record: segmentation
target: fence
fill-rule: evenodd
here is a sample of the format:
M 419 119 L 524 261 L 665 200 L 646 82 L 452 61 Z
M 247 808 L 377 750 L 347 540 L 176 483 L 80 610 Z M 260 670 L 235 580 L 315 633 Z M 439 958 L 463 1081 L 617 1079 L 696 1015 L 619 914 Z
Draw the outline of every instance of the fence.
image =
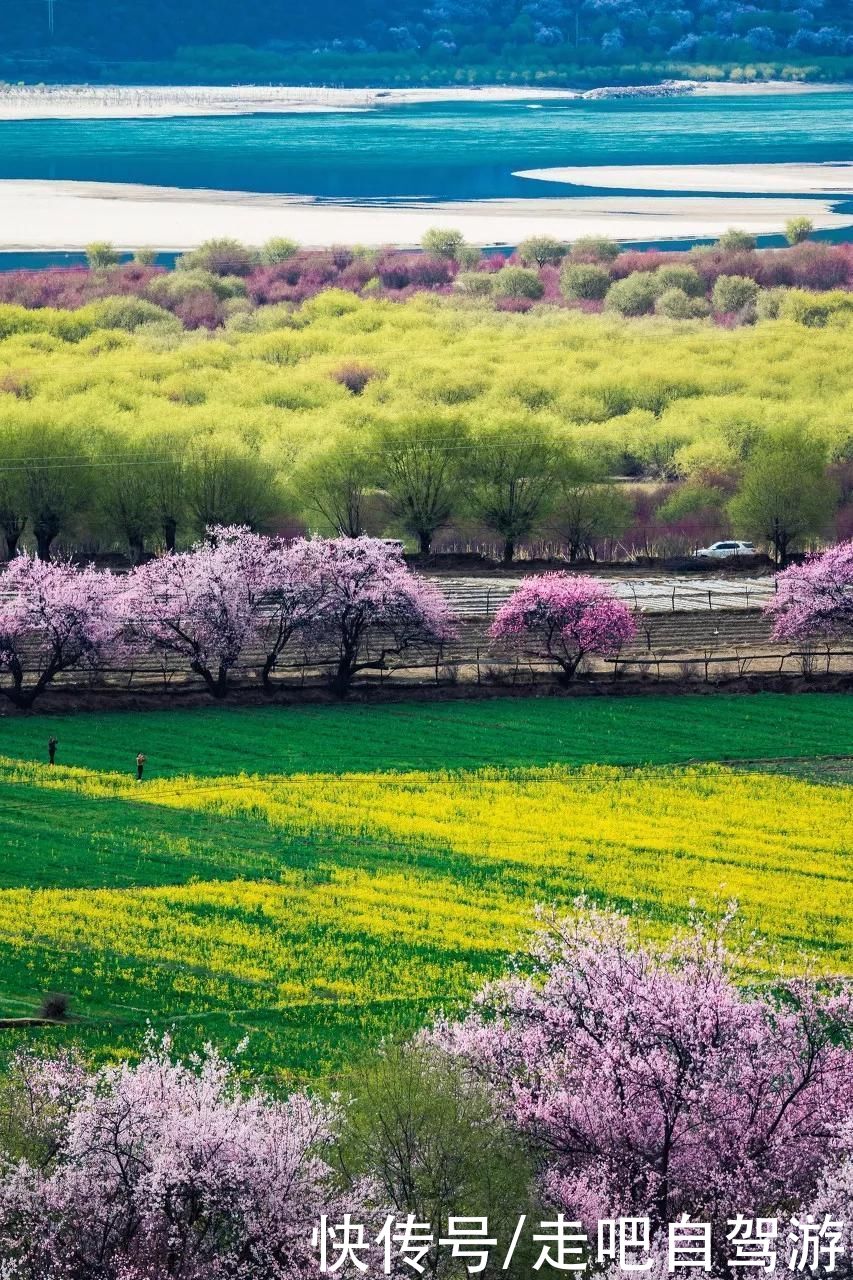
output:
M 768 622 L 759 610 L 729 610 L 723 613 L 663 612 L 639 614 L 637 639 L 612 658 L 591 660 L 579 674 L 579 679 L 602 685 L 635 680 L 714 682 L 758 676 L 853 675 L 853 649 L 828 644 L 797 648 L 772 643 Z M 463 619 L 457 639 L 441 647 L 420 647 L 380 664 L 381 636 L 364 655 L 380 665 L 359 675 L 360 684 L 383 687 L 391 678 L 401 686 L 500 685 L 534 685 L 554 681 L 558 672 L 553 662 L 488 640 L 488 618 Z M 61 689 L 121 694 L 190 692 L 202 688 L 202 681 L 177 660 L 150 655 L 136 657 L 126 664 L 63 674 L 55 682 Z M 293 648 L 276 667 L 271 686 L 284 692 L 325 688 L 337 663 L 336 650 Z M 233 674 L 232 683 L 242 690 L 261 690 L 262 653 L 247 652 Z
M 766 577 L 744 580 L 705 579 L 701 582 L 685 583 L 683 579 L 636 579 L 615 577 L 603 579 L 618 597 L 639 612 L 712 612 L 733 609 L 757 609 L 773 596 L 773 578 Z M 498 580 L 434 575 L 432 580 L 458 614 L 466 618 L 492 618 L 500 607 L 525 579 L 517 576 Z

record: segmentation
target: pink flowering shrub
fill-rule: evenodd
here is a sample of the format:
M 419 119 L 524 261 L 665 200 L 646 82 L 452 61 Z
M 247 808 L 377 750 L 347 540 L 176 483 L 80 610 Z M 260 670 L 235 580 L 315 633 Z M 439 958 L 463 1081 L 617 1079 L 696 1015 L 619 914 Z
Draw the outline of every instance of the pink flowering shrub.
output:
M 814 638 L 826 638 L 853 635 L 853 540 L 839 544 L 820 554 L 811 556 L 802 564 L 793 565 L 776 576 L 776 595 L 768 602 L 765 611 L 774 621 L 774 639 L 797 642 Z
M 853 1119 L 853 995 L 849 988 L 823 992 L 806 980 L 780 981 L 767 993 L 739 990 L 731 980 L 723 926 L 710 933 L 697 925 L 659 950 L 639 942 L 629 917 L 601 913 L 580 900 L 576 917 L 552 924 L 533 946 L 531 975 L 516 976 L 485 989 L 474 1012 L 460 1024 L 441 1024 L 432 1035 L 441 1049 L 457 1055 L 494 1088 L 511 1122 L 534 1143 L 541 1156 L 541 1187 L 548 1202 L 595 1235 L 597 1221 L 622 1215 L 649 1217 L 655 1229 L 685 1213 L 720 1226 L 737 1213 L 771 1215 L 835 1192 L 822 1181 L 829 1145 L 842 1139 Z M 842 1179 L 850 1177 L 844 1154 Z
M 89 567 L 80 570 L 67 560 L 45 562 L 24 553 L 9 561 L 0 577 L 0 690 L 16 707 L 29 708 L 61 671 L 98 667 L 119 648 L 120 621 L 116 583 L 112 576 Z
M 560 668 L 564 682 L 571 680 L 584 658 L 590 655 L 612 656 L 636 635 L 636 626 L 631 613 L 606 584 L 594 579 L 565 573 L 550 573 L 528 579 L 501 607 L 489 632 L 493 639 L 511 642 L 526 652 L 555 663 Z
M 9 1274 L 19 1280 L 303 1280 L 318 1274 L 310 1228 L 322 1213 L 338 1214 L 346 1207 L 332 1189 L 325 1156 L 337 1121 L 333 1111 L 302 1093 L 278 1102 L 257 1091 L 243 1092 L 234 1069 L 212 1050 L 186 1066 L 172 1062 L 167 1041 L 160 1049 L 150 1048 L 139 1065 L 106 1068 L 87 1079 L 69 1059 L 45 1063 L 19 1057 L 13 1071 L 35 1134 L 42 1139 L 20 1163 L 6 1163 L 0 1184 L 0 1249 Z

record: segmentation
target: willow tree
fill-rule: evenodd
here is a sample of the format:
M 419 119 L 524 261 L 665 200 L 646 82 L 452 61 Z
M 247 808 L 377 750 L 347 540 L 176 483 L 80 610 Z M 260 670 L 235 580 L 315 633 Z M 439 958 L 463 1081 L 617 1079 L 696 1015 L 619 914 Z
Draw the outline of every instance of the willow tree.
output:
M 391 511 L 405 530 L 417 537 L 421 555 L 429 554 L 435 533 L 448 523 L 459 507 L 461 467 L 468 441 L 467 429 L 461 420 L 432 414 L 414 418 L 405 417 L 395 422 L 378 425 L 374 433 L 374 446 L 377 474 L 386 493 Z
M 566 451 L 555 432 L 548 426 L 535 422 L 508 419 L 485 427 L 476 435 L 467 457 L 465 492 L 467 506 L 471 515 L 496 533 L 503 540 L 503 562 L 512 563 L 519 541 L 530 536 L 541 524 L 553 505 L 557 481 L 566 463 Z
M 743 532 L 770 545 L 776 565 L 785 566 L 792 551 L 809 539 L 825 532 L 833 513 L 838 490 L 826 470 L 826 450 L 821 441 L 805 439 L 799 432 L 785 432 L 768 439 L 754 449 L 745 467 L 740 490 L 731 503 L 729 510 L 736 532 Z
M 375 487 L 376 463 L 361 433 L 355 430 L 344 430 L 310 451 L 301 462 L 293 478 L 293 491 L 308 515 L 321 518 L 331 531 L 345 537 L 357 537 L 365 532 L 366 503 L 370 490 Z
M 25 421 L 16 429 L 18 455 L 20 459 L 19 479 L 22 507 L 31 524 L 39 558 L 45 562 L 50 559 L 52 545 L 60 533 L 72 531 L 91 501 L 91 461 L 82 431 L 52 423 L 37 421 Z

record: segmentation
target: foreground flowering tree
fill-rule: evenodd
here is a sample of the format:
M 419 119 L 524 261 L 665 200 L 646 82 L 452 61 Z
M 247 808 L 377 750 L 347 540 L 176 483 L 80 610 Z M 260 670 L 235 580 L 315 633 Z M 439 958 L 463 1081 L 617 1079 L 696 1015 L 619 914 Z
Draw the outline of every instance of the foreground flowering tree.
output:
M 114 577 L 90 567 L 79 569 L 69 561 L 46 562 L 24 553 L 11 560 L 0 577 L 0 691 L 19 708 L 29 708 L 60 672 L 97 667 L 118 650 L 119 615 Z
M 778 575 L 776 581 L 776 594 L 765 609 L 774 622 L 774 639 L 797 641 L 853 635 L 853 541 L 847 541 L 809 558 L 803 564 L 793 565 Z
M 137 1065 L 108 1068 L 87 1079 L 69 1059 L 46 1063 L 19 1057 L 4 1087 L 26 1123 L 25 1156 L 1 1169 L 0 1237 L 6 1274 L 21 1280 L 280 1280 L 304 1280 L 318 1273 L 310 1229 L 323 1213 L 338 1214 L 346 1208 L 330 1188 L 330 1171 L 324 1159 L 336 1120 L 332 1111 L 300 1093 L 278 1102 L 256 1092 L 243 1094 L 234 1070 L 212 1051 L 189 1067 L 170 1061 L 167 1042 Z
M 305 571 L 315 582 L 323 603 L 318 607 L 313 635 L 337 651 L 337 663 L 331 686 L 340 697 L 346 694 L 359 671 L 384 669 L 389 659 L 419 646 L 437 646 L 453 638 L 456 631 L 445 599 L 435 587 L 409 570 L 399 549 L 378 538 L 312 539 L 305 552 Z
M 500 609 L 490 630 L 492 639 L 508 641 L 524 651 L 554 663 L 560 667 L 562 683 L 569 683 L 587 655 L 613 656 L 636 635 L 636 625 L 630 612 L 605 584 L 595 579 L 563 573 L 551 573 L 527 579 Z
M 512 1123 L 531 1139 L 542 1156 L 542 1192 L 557 1209 L 582 1221 L 594 1240 L 598 1220 L 623 1216 L 649 1217 L 654 1231 L 684 1214 L 719 1225 L 739 1213 L 769 1215 L 809 1203 L 819 1189 L 828 1147 L 853 1120 L 853 993 L 823 993 L 806 981 L 778 982 L 770 995 L 742 992 L 730 980 L 722 932 L 695 930 L 659 951 L 636 940 L 629 918 L 602 914 L 579 902 L 579 914 L 570 922 L 554 923 L 535 948 L 533 977 L 515 977 L 484 991 L 480 1009 L 459 1025 L 443 1025 L 434 1034 L 442 1048 L 460 1056 L 495 1088 Z

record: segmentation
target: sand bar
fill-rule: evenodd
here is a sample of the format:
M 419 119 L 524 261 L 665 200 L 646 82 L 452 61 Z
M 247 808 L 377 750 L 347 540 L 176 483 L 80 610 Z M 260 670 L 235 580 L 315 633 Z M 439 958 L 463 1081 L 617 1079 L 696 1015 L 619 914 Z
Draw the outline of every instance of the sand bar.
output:
M 513 176 L 575 186 L 641 191 L 686 191 L 715 193 L 799 195 L 853 195 L 853 162 L 808 164 L 784 163 L 775 164 L 614 166 L 572 166 L 519 171 Z
M 216 236 L 232 236 L 256 245 L 274 236 L 289 236 L 306 246 L 324 247 L 344 243 L 409 246 L 418 244 L 425 230 L 432 226 L 458 227 L 471 244 L 513 246 L 530 234 L 548 234 L 568 241 L 582 235 L 601 234 L 624 241 L 717 237 L 733 224 L 760 233 L 778 232 L 787 219 L 806 210 L 816 226 L 823 229 L 850 226 L 853 216 L 836 213 L 828 201 L 804 201 L 789 197 L 748 198 L 655 196 L 602 196 L 433 203 L 406 202 L 379 205 L 351 202 L 321 203 L 307 197 L 75 182 L 8 180 L 0 182 L 0 249 L 7 251 L 78 250 L 91 241 L 106 240 L 125 250 L 143 245 L 180 252 Z
M 363 111 L 382 106 L 423 103 L 494 101 L 568 101 L 585 97 L 584 90 L 509 86 L 452 86 L 444 88 L 385 89 L 381 87 L 354 89 L 295 86 L 170 86 L 0 85 L 0 120 L 147 118 L 194 116 Z M 848 89 L 852 86 L 776 81 L 749 83 L 674 81 L 667 83 L 683 92 L 703 96 L 750 96 L 758 94 L 824 93 Z M 637 96 L 655 95 L 655 86 L 639 86 Z
M 233 86 L 8 86 L 0 86 L 0 121 L 34 119 L 114 119 L 339 112 L 361 112 L 378 107 L 411 103 L 489 101 L 572 100 L 580 96 L 576 91 L 514 88 L 383 89 L 379 88 L 350 89 L 315 87 Z

